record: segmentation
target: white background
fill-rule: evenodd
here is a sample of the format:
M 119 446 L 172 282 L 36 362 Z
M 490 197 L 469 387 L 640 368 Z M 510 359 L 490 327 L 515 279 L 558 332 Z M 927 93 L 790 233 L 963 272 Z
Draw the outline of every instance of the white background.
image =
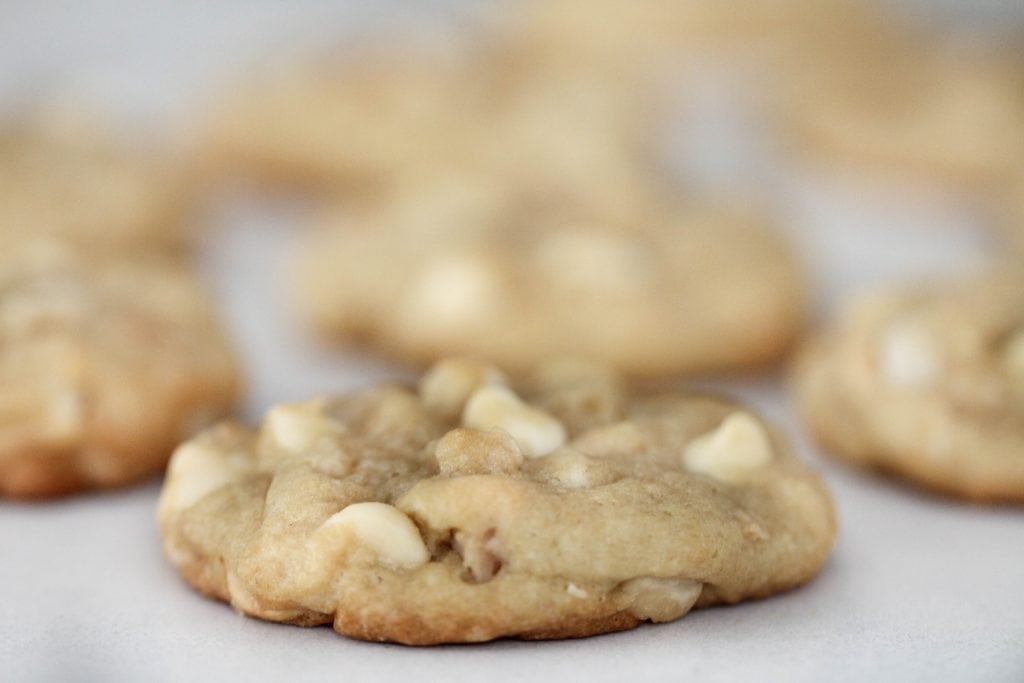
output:
M 651 679 L 833 681 L 1024 681 L 1024 514 L 1020 509 L 972 507 L 925 494 L 832 464 L 808 447 L 786 402 L 782 379 L 772 376 L 715 382 L 751 401 L 789 430 L 808 459 L 824 472 L 837 500 L 841 529 L 834 553 L 817 580 L 801 590 L 760 602 L 696 612 L 675 623 L 579 641 L 493 644 L 416 649 L 351 641 L 326 628 L 302 629 L 242 618 L 223 605 L 205 600 L 184 585 L 161 555 L 152 513 L 159 484 L 38 504 L 0 503 L 0 681 L 358 680 L 539 680 L 610 681 Z M 183 136 L 201 118 L 204 105 L 234 73 L 279 51 L 394 25 L 463 25 L 481 6 L 454 2 L 135 2 L 40 2 L 0 1 L 0 110 L 42 96 L 83 96 L 119 115 Z M 819 312 L 829 311 L 847 293 L 873 283 L 959 271 L 984 263 L 999 251 L 970 207 L 949 197 L 793 165 L 754 143 L 749 119 L 721 114 L 730 99 L 711 86 L 690 113 L 701 144 L 685 145 L 681 163 L 715 191 L 729 191 L 737 178 L 749 186 L 770 183 L 786 229 L 809 262 Z M 252 420 L 274 402 L 347 389 L 403 373 L 379 359 L 324 351 L 307 338 L 289 312 L 279 279 L 301 224 L 301 208 L 237 195 L 212 212 L 202 266 L 219 295 L 248 367 L 251 390 L 246 412 Z M 1015 2 L 946 2 L 945 9 L 988 20 L 1016 6 Z

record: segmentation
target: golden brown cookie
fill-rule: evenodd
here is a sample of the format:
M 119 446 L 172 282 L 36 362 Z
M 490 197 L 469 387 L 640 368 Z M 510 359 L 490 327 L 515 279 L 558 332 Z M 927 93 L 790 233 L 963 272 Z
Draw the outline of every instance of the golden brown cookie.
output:
M 804 152 L 821 158 L 946 184 L 962 191 L 988 190 L 1007 181 L 1024 153 L 1024 71 L 1004 57 L 937 44 L 914 45 L 882 43 L 871 49 L 861 49 L 818 60 L 804 60 L 802 67 L 789 72 L 792 79 L 778 86 L 775 93 L 782 121 Z
M 231 412 L 239 397 L 238 365 L 204 291 L 191 273 L 170 260 L 137 256 L 130 261 L 86 254 L 54 241 L 5 243 L 0 256 L 0 495 L 23 497 L 57 495 L 90 488 L 119 486 L 161 472 L 175 445 L 206 424 Z
M 884 22 L 874 2 L 862 0 L 731 0 L 727 2 L 639 0 L 624 2 L 617 0 L 533 0 L 516 4 L 504 19 L 508 40 L 531 48 L 549 60 L 578 60 L 600 65 L 612 77 L 635 77 L 651 70 L 669 72 L 692 66 L 693 59 L 703 57 L 757 59 L 791 52 L 799 47 L 821 50 L 837 43 L 872 39 Z
M 996 193 L 992 204 L 995 210 L 991 212 L 991 217 L 995 224 L 997 233 L 1006 239 L 1018 253 L 1024 253 L 1024 166 L 1007 187 Z
M 1024 502 L 1024 268 L 1020 267 L 958 283 L 926 288 L 887 291 L 865 298 L 847 310 L 839 320 L 813 338 L 800 357 L 794 377 L 795 394 L 810 429 L 829 454 L 857 464 L 880 468 L 932 489 L 975 500 Z
M 347 200 L 390 190 L 393 182 L 410 173 L 431 175 L 439 167 L 455 165 L 520 183 L 568 185 L 601 184 L 609 187 L 640 163 L 651 127 L 643 114 L 654 114 L 642 87 L 612 81 L 596 69 L 578 64 L 548 63 L 513 49 L 483 49 L 471 55 L 412 54 L 396 48 L 394 56 L 351 56 L 345 59 L 293 66 L 252 85 L 222 106 L 208 136 L 212 165 L 243 175 L 290 185 L 343 193 Z
M 181 250 L 188 242 L 186 219 L 188 200 L 182 167 L 155 152 L 146 152 L 78 112 L 57 108 L 40 110 L 0 130 L 0 238 L 23 239 L 44 235 L 66 240 L 95 249 L 136 249 Z
M 453 353 L 489 357 L 509 368 L 524 369 L 547 357 L 579 353 L 614 365 L 632 375 L 656 375 L 732 369 L 761 365 L 779 358 L 802 325 L 806 295 L 799 267 L 783 238 L 755 214 L 697 206 L 679 206 L 654 198 L 639 187 L 628 193 L 591 197 L 583 203 L 532 193 L 520 195 L 487 178 L 458 175 L 431 179 L 372 212 L 351 214 L 342 210 L 326 216 L 310 238 L 296 269 L 298 305 L 323 337 L 341 341 L 356 339 L 410 361 L 426 363 Z
M 341 60 L 297 64 L 277 70 L 251 83 L 220 105 L 206 138 L 211 165 L 227 172 L 293 186 L 302 186 L 356 194 L 379 189 L 398 169 L 436 158 L 458 139 L 467 123 L 475 120 L 479 97 L 474 92 L 478 87 L 468 64 L 450 56 L 427 54 L 412 58 L 398 48 L 393 56 L 373 55 Z
M 513 390 L 502 372 L 485 363 L 463 359 L 441 362 L 413 388 L 386 386 L 271 409 L 257 429 L 222 423 L 181 446 L 173 457 L 157 511 L 166 553 L 189 584 L 251 616 L 300 625 L 332 624 L 338 632 L 359 639 L 417 644 L 485 641 L 505 636 L 532 639 L 578 637 L 678 619 L 692 608 L 762 597 L 805 583 L 818 572 L 833 543 L 835 524 L 831 500 L 820 480 L 793 456 L 778 434 L 742 408 L 721 400 L 676 394 L 636 395 L 625 390 L 615 375 L 594 365 L 568 361 L 546 365 Z

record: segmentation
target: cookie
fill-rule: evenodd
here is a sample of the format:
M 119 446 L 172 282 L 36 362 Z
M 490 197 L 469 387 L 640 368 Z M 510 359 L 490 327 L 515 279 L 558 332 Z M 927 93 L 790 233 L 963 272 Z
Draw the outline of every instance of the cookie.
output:
M 137 256 L 131 260 L 87 254 L 61 243 L 37 241 L 5 243 L 0 255 L 0 496 L 31 497 L 58 495 L 91 488 L 119 486 L 162 471 L 174 447 L 195 430 L 231 412 L 237 401 L 240 387 L 237 363 L 206 296 L 193 274 L 169 259 Z
M 526 369 L 547 357 L 576 354 L 607 362 L 634 376 L 688 373 L 758 366 L 779 358 L 802 325 L 806 295 L 799 267 L 783 238 L 754 213 L 695 206 L 674 206 L 641 190 L 575 202 L 537 194 L 520 195 L 486 178 L 457 176 L 433 178 L 371 212 L 353 214 L 342 209 L 327 215 L 308 240 L 295 269 L 297 305 L 323 338 L 342 342 L 355 340 L 421 365 L 452 354 L 486 357 L 514 370 Z
M 997 234 L 1003 238 L 1019 253 L 1024 253 L 1024 167 L 1002 192 L 996 193 L 996 197 L 989 202 L 995 207 L 988 214 L 995 225 Z
M 375 190 L 397 170 L 441 155 L 475 115 L 476 98 L 469 93 L 474 86 L 469 64 L 450 56 L 427 54 L 411 57 L 400 48 L 394 56 L 372 55 L 284 66 L 252 82 L 219 105 L 206 137 L 208 164 L 220 172 L 288 186 L 340 191 L 355 195 Z
M 124 140 L 82 114 L 63 109 L 42 109 L 0 130 L 0 237 L 25 238 L 46 235 L 97 249 L 134 250 L 141 248 L 180 252 L 187 244 L 188 195 L 183 172 L 177 163 Z
M 579 201 L 595 201 L 594 196 L 620 197 L 643 186 L 665 181 L 656 180 L 670 112 L 666 95 L 658 91 L 653 82 L 638 79 L 619 81 L 591 64 L 542 59 L 535 54 L 504 46 L 493 51 L 479 67 L 480 79 L 488 84 L 484 102 L 443 154 L 432 163 L 400 175 L 393 193 L 401 193 L 403 187 L 448 173 L 487 177 L 489 182 L 501 182 L 517 191 L 547 195 L 549 201 L 571 197 Z
M 847 309 L 838 322 L 816 335 L 799 357 L 794 374 L 794 391 L 806 422 L 827 453 L 855 464 L 883 469 L 924 487 L 972 500 L 1024 502 L 1024 270 L 1017 268 L 959 283 L 905 290 L 895 289 L 869 296 Z
M 300 625 L 332 624 L 338 632 L 359 639 L 417 644 L 484 641 L 504 637 L 535 639 L 579 637 L 677 619 L 693 608 L 763 597 L 803 584 L 818 572 L 833 544 L 835 522 L 831 500 L 821 481 L 792 455 L 779 434 L 742 408 L 722 400 L 676 394 L 644 395 L 629 393 L 613 373 L 592 364 L 570 361 L 547 364 L 513 389 L 502 372 L 484 362 L 460 359 L 441 362 L 423 377 L 417 389 L 390 385 L 271 409 L 256 429 L 225 422 L 179 447 L 172 459 L 157 510 L 165 552 L 187 582 L 204 594 L 230 603 L 245 615 Z
M 814 157 L 873 170 L 884 169 L 896 174 L 954 187 L 961 191 L 983 191 L 1004 182 L 1014 171 L 1024 151 L 1024 70 L 997 56 L 933 45 L 912 49 L 902 44 L 860 50 L 828 59 L 804 61 L 801 68 L 789 73 L 792 78 L 775 89 L 780 121 L 800 150 Z
M 223 106 L 208 134 L 211 165 L 236 174 L 278 184 L 343 194 L 348 201 L 390 190 L 397 177 L 409 173 L 432 174 L 437 166 L 460 165 L 475 172 L 501 175 L 517 182 L 539 183 L 555 176 L 561 184 L 603 181 L 601 174 L 618 177 L 633 167 L 650 135 L 643 114 L 648 107 L 640 86 L 612 82 L 596 70 L 577 64 L 546 63 L 510 47 L 495 47 L 459 57 L 428 52 L 413 57 L 399 48 L 393 57 L 366 56 L 294 66 L 253 85 Z
M 705 58 L 757 60 L 800 47 L 820 49 L 839 40 L 846 41 L 874 36 L 884 22 L 874 3 L 854 0 L 735 0 L 723 3 L 711 3 L 695 0 L 668 2 L 641 0 L 626 3 L 615 0 L 535 0 L 519 4 L 503 19 L 510 40 L 526 44 L 549 59 L 577 59 L 599 64 L 615 77 L 633 77 L 653 69 L 669 71 L 693 66 L 693 60 Z

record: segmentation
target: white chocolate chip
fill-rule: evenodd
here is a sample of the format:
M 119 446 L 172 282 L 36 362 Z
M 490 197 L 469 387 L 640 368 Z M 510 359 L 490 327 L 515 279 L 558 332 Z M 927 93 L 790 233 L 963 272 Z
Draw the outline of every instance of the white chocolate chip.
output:
M 62 391 L 52 398 L 48 405 L 49 411 L 49 422 L 54 432 L 67 435 L 75 433 L 82 425 L 85 415 L 85 405 L 83 396 L 79 391 L 70 388 Z
M 564 426 L 555 418 L 543 411 L 525 404 L 516 394 L 506 387 L 496 386 L 484 386 L 475 391 L 466 403 L 462 419 L 463 425 L 483 430 L 495 428 L 503 429 L 514 438 L 525 456 L 531 458 L 541 457 L 550 453 L 566 442 L 566 432 Z
M 253 469 L 252 461 L 241 453 L 224 452 L 206 445 L 200 441 L 192 441 L 184 444 L 175 451 L 168 466 L 167 483 L 161 496 L 160 509 L 167 512 L 185 510 L 213 492 L 227 485 L 242 479 Z
M 408 290 L 411 294 L 403 306 L 404 318 L 415 326 L 432 329 L 478 323 L 487 317 L 493 306 L 498 287 L 497 276 L 493 268 L 485 261 L 468 254 L 453 254 L 430 261 L 416 274 Z
M 486 362 L 468 358 L 456 358 L 439 361 L 423 376 L 418 387 L 421 398 L 429 410 L 448 418 L 455 418 L 461 413 L 467 400 L 472 393 L 482 386 L 504 386 L 508 384 L 508 378 L 500 369 Z
M 638 246 L 620 236 L 581 228 L 559 229 L 549 234 L 541 244 L 537 256 L 540 266 L 549 277 L 567 287 L 612 294 L 634 292 L 645 284 L 651 276 L 650 260 Z
M 292 454 L 301 454 L 309 451 L 320 438 L 341 436 L 346 432 L 343 424 L 324 415 L 311 406 L 283 404 L 272 408 L 266 416 L 264 428 L 279 447 Z
M 490 528 L 479 534 L 471 534 L 460 530 L 455 532 L 452 539 L 453 548 L 462 559 L 463 569 L 463 580 L 472 583 L 485 583 L 491 580 L 501 569 L 503 562 L 503 548 L 497 537 L 496 529 Z
M 585 599 L 590 595 L 583 589 L 574 583 L 569 581 L 566 587 L 566 592 L 571 596 L 580 599 Z
M 772 448 L 766 432 L 760 422 L 746 413 L 736 412 L 727 417 L 718 428 L 692 441 L 686 448 L 683 455 L 684 463 L 687 469 L 730 483 L 738 483 L 766 465 L 772 459 Z
M 318 528 L 314 535 L 321 548 L 326 547 L 335 552 L 356 544 L 371 549 L 384 564 L 400 569 L 413 569 L 426 563 L 429 559 L 429 554 L 418 529 L 406 515 L 393 506 L 378 502 L 352 503 L 329 518 Z
M 618 590 L 627 603 L 627 608 L 637 618 L 658 623 L 665 622 L 680 618 L 690 611 L 702 592 L 703 584 L 699 581 L 677 578 L 639 577 L 623 583 Z
M 927 386 L 937 378 L 941 369 L 940 357 L 934 343 L 927 333 L 916 325 L 905 321 L 891 324 L 879 339 L 879 364 L 883 377 L 894 386 L 909 388 Z

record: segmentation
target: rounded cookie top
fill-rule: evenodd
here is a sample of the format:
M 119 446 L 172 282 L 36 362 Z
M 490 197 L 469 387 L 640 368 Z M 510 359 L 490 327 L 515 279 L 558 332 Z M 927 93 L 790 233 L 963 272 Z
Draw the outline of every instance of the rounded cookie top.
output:
M 292 66 L 249 86 L 223 105 L 208 132 L 213 165 L 257 178 L 340 193 L 347 199 L 384 192 L 410 170 L 430 175 L 442 164 L 464 164 L 477 173 L 503 176 L 512 182 L 557 183 L 610 182 L 637 165 L 650 128 L 644 115 L 652 107 L 643 88 L 610 81 L 596 70 L 579 65 L 543 62 L 509 47 L 492 45 L 463 55 L 421 49 L 413 52 L 393 45 L 394 55 L 356 54 L 337 62 L 329 60 Z
M 184 220 L 187 206 L 184 177 L 174 163 L 131 146 L 127 140 L 118 140 L 111 131 L 98 126 L 81 114 L 62 109 L 39 111 L 0 132 L 0 237 L 26 238 L 46 235 L 97 248 L 134 248 L 181 249 L 188 240 Z
M 994 201 L 994 210 L 990 212 L 997 232 L 1003 239 L 1007 240 L 1017 253 L 1024 253 L 1024 166 L 1023 164 L 1016 177 L 1008 186 Z
M 853 0 L 733 0 L 723 3 L 711 3 L 695 0 L 664 2 L 657 0 L 636 0 L 632 2 L 613 0 L 533 0 L 519 5 L 507 17 L 508 31 L 550 58 L 583 58 L 608 68 L 625 69 L 626 74 L 653 67 L 665 68 L 670 65 L 676 70 L 688 60 L 679 58 L 703 54 L 736 55 L 752 58 L 772 54 L 764 50 L 798 46 L 821 48 L 838 37 L 868 36 L 883 23 L 872 4 Z
M 89 488 L 115 486 L 161 471 L 175 445 L 199 428 L 228 413 L 236 403 L 239 387 L 237 364 L 205 293 L 191 273 L 169 260 L 153 258 L 121 259 L 90 255 L 57 242 L 35 241 L 6 243 L 0 255 L 0 494 L 22 497 L 53 495 Z
M 672 394 L 645 396 L 629 394 L 609 370 L 573 360 L 543 366 L 515 391 L 501 371 L 481 361 L 443 360 L 422 378 L 417 390 L 388 386 L 271 409 L 257 429 L 222 423 L 181 446 L 172 459 L 157 511 L 167 555 L 190 584 L 246 613 L 270 620 L 309 625 L 333 623 L 335 630 L 356 638 L 417 644 L 481 641 L 502 637 L 541 638 L 577 637 L 676 619 L 693 607 L 766 596 L 799 585 L 816 574 L 831 548 L 835 531 L 832 503 L 820 480 L 792 456 L 777 434 L 745 410 L 721 400 Z
M 359 339 L 415 362 L 431 361 L 452 353 L 488 357 L 511 369 L 524 369 L 550 356 L 577 354 L 608 362 L 631 374 L 650 375 L 707 371 L 763 364 L 779 357 L 802 325 L 806 295 L 800 270 L 782 237 L 755 215 L 703 207 L 676 207 L 636 193 L 593 198 L 588 203 L 563 202 L 538 194 L 522 196 L 479 177 L 462 176 L 450 183 L 430 182 L 374 213 L 333 214 L 311 236 L 296 269 L 298 303 L 307 319 L 326 337 L 342 340 Z
M 906 40 L 818 60 L 804 60 L 775 91 L 783 122 L 811 153 L 871 167 L 880 168 L 973 190 L 987 190 L 994 184 L 1003 183 L 1018 165 L 1024 150 L 1024 70 L 1005 57 L 932 44 L 916 51 L 907 47 Z
M 807 346 L 796 365 L 794 388 L 806 420 L 828 452 L 844 459 L 889 470 L 929 488 L 976 500 L 1024 501 L 1024 271 L 1009 269 L 954 285 L 878 293 L 850 307 L 837 323 L 816 336 Z
M 356 193 L 378 189 L 397 169 L 435 157 L 452 144 L 476 110 L 475 82 L 464 60 L 426 50 L 413 57 L 398 46 L 393 56 L 363 55 L 338 64 L 333 61 L 296 64 L 264 74 L 221 104 L 207 134 L 212 165 L 265 180 Z

